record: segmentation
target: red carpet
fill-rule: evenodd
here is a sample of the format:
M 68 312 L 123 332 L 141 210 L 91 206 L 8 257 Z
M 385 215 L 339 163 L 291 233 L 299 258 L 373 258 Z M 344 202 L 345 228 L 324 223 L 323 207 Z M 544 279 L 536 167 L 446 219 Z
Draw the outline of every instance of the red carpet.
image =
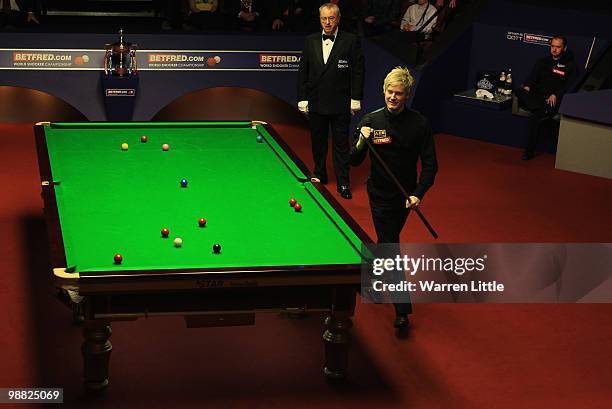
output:
M 0 340 L 0 387 L 65 387 L 66 407 L 163 408 L 448 408 L 608 408 L 612 399 L 612 323 L 612 305 L 417 305 L 413 333 L 406 339 L 397 338 L 391 329 L 393 314 L 391 307 L 358 304 L 351 356 L 349 382 L 343 385 L 326 384 L 319 368 L 322 362 L 321 317 L 312 315 L 302 320 L 289 320 L 273 315 L 258 315 L 256 326 L 213 329 L 186 329 L 180 318 L 160 318 L 113 324 L 110 388 L 101 396 L 85 397 L 81 390 L 80 329 L 71 325 L 71 313 L 54 298 L 47 257 L 33 137 L 30 125 L 3 125 L 0 129 L 0 180 L 4 186 L 0 201 L 1 248 L 0 269 L 0 320 L 3 330 Z M 440 242 L 610 242 L 612 185 L 610 180 L 555 170 L 553 155 L 539 156 L 527 163 L 520 160 L 520 150 L 444 135 L 436 136 L 440 166 L 438 179 L 421 208 L 440 235 Z M 366 230 L 373 235 L 364 185 L 367 168 L 363 166 L 352 172 L 354 200 L 341 202 Z M 308 135 L 302 130 L 279 125 L 279 130 L 307 164 L 311 165 Z M 403 233 L 403 241 L 433 241 L 414 216 Z

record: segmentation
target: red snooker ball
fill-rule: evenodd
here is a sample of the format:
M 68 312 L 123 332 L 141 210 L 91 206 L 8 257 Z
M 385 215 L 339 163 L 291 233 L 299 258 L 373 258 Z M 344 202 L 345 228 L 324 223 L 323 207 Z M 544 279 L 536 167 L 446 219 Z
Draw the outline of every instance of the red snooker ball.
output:
M 290 206 L 293 207 L 297 204 L 297 200 L 295 198 L 291 198 L 289 201 Z
M 117 264 L 121 264 L 123 259 L 122 255 L 118 254 L 115 254 L 114 257 L 114 263 Z
M 301 212 L 302 208 L 302 205 L 298 203 L 297 202 L 294 206 L 294 210 L 297 212 Z
M 200 227 L 204 227 L 205 226 L 207 221 L 206 220 L 205 218 L 200 218 L 198 221 L 198 223 Z
M 161 236 L 165 238 L 167 238 L 169 235 L 169 229 L 165 228 L 164 227 L 161 231 Z

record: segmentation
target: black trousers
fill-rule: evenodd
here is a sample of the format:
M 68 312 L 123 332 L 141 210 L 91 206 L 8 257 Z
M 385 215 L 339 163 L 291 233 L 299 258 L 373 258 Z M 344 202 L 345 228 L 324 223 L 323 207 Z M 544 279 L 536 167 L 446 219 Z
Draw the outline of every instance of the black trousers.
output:
M 529 120 L 529 134 L 527 143 L 525 149 L 527 153 L 534 154 L 536 149 L 540 133 L 541 126 L 544 121 L 553 117 L 557 113 L 560 101 L 558 99 L 555 107 L 549 106 L 546 102 L 547 96 L 528 91 L 521 87 L 515 90 L 515 94 L 517 98 L 520 107 L 532 113 L 532 115 Z
M 390 254 L 386 257 L 393 257 L 397 254 L 400 254 L 400 234 L 405 224 L 410 211 L 405 206 L 405 199 L 401 197 L 391 200 L 382 199 L 369 192 L 369 197 L 371 212 L 376 233 L 378 244 L 387 244 L 389 247 L 386 252 Z M 412 305 L 410 301 L 409 293 L 404 292 L 399 294 L 391 293 L 391 299 L 394 303 L 395 310 L 398 315 L 406 315 L 412 313 Z M 399 271 L 386 278 L 386 281 L 393 283 L 398 283 L 406 279 L 404 271 Z
M 332 137 L 332 154 L 333 164 L 338 186 L 350 186 L 349 171 L 349 155 L 350 151 L 349 138 L 349 129 L 351 116 L 348 111 L 346 114 L 326 115 L 313 112 L 309 114 L 309 122 L 312 140 L 312 150 L 314 162 L 314 174 L 323 181 L 327 180 L 326 160 L 328 151 L 328 139 L 330 126 Z

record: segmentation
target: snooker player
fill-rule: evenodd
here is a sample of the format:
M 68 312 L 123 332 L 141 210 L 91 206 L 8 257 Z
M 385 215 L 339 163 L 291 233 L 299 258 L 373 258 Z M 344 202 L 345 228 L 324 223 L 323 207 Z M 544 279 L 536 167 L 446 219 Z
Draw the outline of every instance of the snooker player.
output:
M 400 188 L 375 156 L 371 154 L 371 168 L 367 183 L 367 189 L 372 216 L 378 243 L 395 243 L 399 252 L 400 233 L 412 208 L 418 207 L 424 195 L 433 184 L 438 167 L 433 137 L 426 118 L 417 112 L 406 107 L 406 102 L 415 81 L 407 68 L 397 67 L 390 71 L 384 80 L 383 89 L 385 106 L 364 116 L 357 128 L 350 156 L 351 165 L 356 166 L 364 161 L 369 147 L 376 151 L 409 197 L 405 197 Z M 406 328 L 410 325 L 407 317 L 412 311 L 412 306 L 408 299 L 401 302 L 394 301 L 396 316 L 394 327 L 399 328 Z M 421 160 L 421 171 L 417 181 L 417 162 Z M 395 278 L 403 281 L 403 276 Z
M 550 39 L 550 54 L 537 62 L 522 87 L 515 90 L 515 94 L 521 107 L 533 114 L 530 119 L 530 131 L 526 148 L 522 160 L 531 160 L 535 154 L 541 124 L 544 119 L 554 117 L 557 113 L 564 94 L 574 83 L 577 71 L 576 65 L 571 54 L 567 52 L 567 39 L 561 35 L 556 35 Z

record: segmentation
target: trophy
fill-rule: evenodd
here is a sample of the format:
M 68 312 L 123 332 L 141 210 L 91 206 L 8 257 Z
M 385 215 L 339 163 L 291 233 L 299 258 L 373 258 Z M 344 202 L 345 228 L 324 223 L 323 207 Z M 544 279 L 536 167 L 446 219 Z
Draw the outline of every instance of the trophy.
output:
M 104 62 L 104 71 L 106 75 L 125 77 L 126 76 L 137 75 L 136 49 L 137 45 L 135 44 L 124 42 L 124 33 L 121 28 L 119 31 L 119 41 L 115 43 L 106 45 L 106 52 Z

